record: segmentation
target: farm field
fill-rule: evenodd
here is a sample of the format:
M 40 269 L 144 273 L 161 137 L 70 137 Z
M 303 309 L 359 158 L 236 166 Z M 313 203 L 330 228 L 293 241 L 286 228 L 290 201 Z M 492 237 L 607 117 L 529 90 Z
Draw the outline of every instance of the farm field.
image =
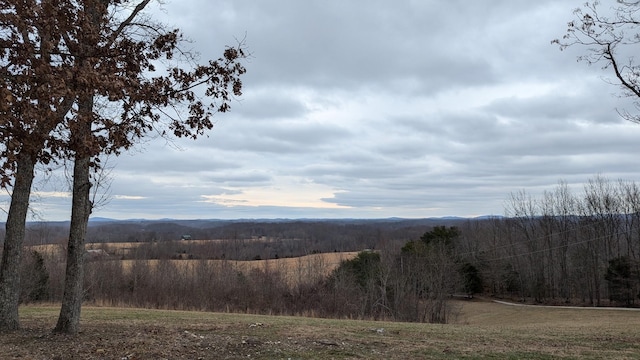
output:
M 264 269 L 282 269 L 288 271 L 296 270 L 299 266 L 316 265 L 325 269 L 332 270 L 339 265 L 342 261 L 351 259 L 357 256 L 358 252 L 340 252 L 338 253 L 321 253 L 302 256 L 298 257 L 261 260 L 190 260 L 186 259 L 180 260 L 115 260 L 121 261 L 125 269 L 129 268 L 136 262 L 144 262 L 153 266 L 157 265 L 160 261 L 167 261 L 173 264 L 187 268 L 198 264 L 203 261 L 213 264 L 219 264 L 225 262 L 237 267 L 241 270 L 247 270 L 255 268 Z
M 0 335 L 0 358 L 5 359 L 308 359 L 554 359 L 640 359 L 640 312 L 619 310 L 557 309 L 509 306 L 486 301 L 456 301 L 459 312 L 455 323 L 446 325 L 382 322 L 254 315 L 89 307 L 83 309 L 82 332 L 74 337 L 50 334 L 60 309 L 56 306 L 27 306 L 21 308 L 22 331 Z
M 341 252 L 339 253 L 327 253 L 313 254 L 299 257 L 261 260 L 192 260 L 185 259 L 183 260 L 114 260 L 120 262 L 125 270 L 129 269 L 136 263 L 142 263 L 150 265 L 152 269 L 162 261 L 165 261 L 177 266 L 177 268 L 187 271 L 201 265 L 203 261 L 212 266 L 220 265 L 226 263 L 239 271 L 247 273 L 253 269 L 270 270 L 282 270 L 282 274 L 286 274 L 287 281 L 292 284 L 299 280 L 296 278 L 314 271 L 314 275 L 323 277 L 329 275 L 333 270 L 339 266 L 342 261 L 349 260 L 357 256 L 358 252 Z
M 148 243 L 123 243 L 86 243 L 86 250 L 102 250 L 108 255 L 99 259 L 103 261 L 109 261 L 116 262 L 121 265 L 123 270 L 127 271 L 137 264 L 147 265 L 152 269 L 162 262 L 169 263 L 177 268 L 187 272 L 205 263 L 213 267 L 225 265 L 230 266 L 239 271 L 247 273 L 254 269 L 267 270 L 277 270 L 286 275 L 286 279 L 291 285 L 300 281 L 299 277 L 312 275 L 322 277 L 329 275 L 343 261 L 352 259 L 357 256 L 358 252 L 343 252 L 319 253 L 296 257 L 274 259 L 252 260 L 223 260 L 203 259 L 191 260 L 188 255 L 200 255 L 196 253 L 190 254 L 181 254 L 183 259 L 167 259 L 163 260 L 151 259 L 120 259 L 123 250 L 135 248 Z M 37 251 L 43 254 L 62 256 L 65 250 L 58 244 L 30 245 L 29 249 Z M 222 242 L 228 240 L 186 240 L 173 242 L 187 247 L 191 245 L 204 244 L 211 242 Z M 250 241 L 265 241 L 263 240 L 246 240 Z
M 102 249 L 112 254 L 120 252 L 124 249 L 133 249 L 141 246 L 153 244 L 178 244 L 186 246 L 195 245 L 201 245 L 209 243 L 221 243 L 228 242 L 231 240 L 219 239 L 212 239 L 208 240 L 186 240 L 168 241 L 159 243 L 147 242 L 117 242 L 95 243 L 89 242 L 85 244 L 86 249 Z M 48 252 L 56 252 L 61 250 L 62 248 L 60 244 L 46 244 L 42 245 L 30 245 L 29 247 L 34 250 L 47 253 Z M 268 242 L 268 240 L 262 239 L 243 239 L 242 242 L 247 243 L 261 243 Z

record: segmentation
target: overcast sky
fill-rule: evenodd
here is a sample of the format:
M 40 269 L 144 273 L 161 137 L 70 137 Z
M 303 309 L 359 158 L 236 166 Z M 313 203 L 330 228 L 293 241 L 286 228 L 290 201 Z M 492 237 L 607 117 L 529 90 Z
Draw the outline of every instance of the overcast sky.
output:
M 366 218 L 501 215 L 510 193 L 525 190 L 534 195 L 554 188 L 561 179 L 579 191 L 582 183 L 598 174 L 613 179 L 640 180 L 640 126 L 622 120 L 615 110 L 635 110 L 629 100 L 617 96 L 619 90 L 605 81 L 613 76 L 599 67 L 575 61 L 584 49 L 576 48 L 561 52 L 550 40 L 562 36 L 573 13 L 585 0 L 498 0 L 494 1 L 430 0 L 367 1 L 271 0 L 175 0 L 151 7 L 155 17 L 182 29 L 203 60 L 219 57 L 225 45 L 233 45 L 242 38 L 252 55 L 248 62 L 243 95 L 232 104 L 231 112 L 217 117 L 215 130 L 197 141 L 178 141 L 171 146 L 160 140 L 151 141 L 110 162 L 113 166 L 109 203 L 95 210 L 93 216 L 121 219 L 140 218 Z M 41 220 L 67 220 L 70 201 L 63 179 L 39 181 L 31 204 Z

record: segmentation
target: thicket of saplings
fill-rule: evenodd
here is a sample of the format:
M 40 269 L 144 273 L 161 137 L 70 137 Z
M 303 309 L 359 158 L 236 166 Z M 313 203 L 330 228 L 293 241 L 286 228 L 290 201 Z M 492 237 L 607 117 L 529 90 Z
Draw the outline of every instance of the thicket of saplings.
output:
M 265 266 L 247 271 L 240 271 L 229 258 L 239 254 L 263 258 L 274 257 L 275 242 L 240 240 L 210 243 L 209 254 L 205 248 L 179 249 L 180 242 L 158 242 L 133 253 L 132 258 L 157 257 L 156 265 L 140 260 L 127 262 L 111 257 L 86 261 L 86 301 L 108 305 L 340 317 L 383 319 L 406 321 L 447 322 L 452 315 L 451 296 L 457 294 L 478 294 L 541 303 L 604 306 L 636 306 L 640 288 L 640 189 L 634 182 L 614 181 L 597 177 L 592 180 L 576 195 L 563 183 L 535 198 L 523 192 L 512 194 L 507 205 L 507 217 L 465 221 L 456 226 L 434 226 L 413 240 L 390 238 L 384 230 L 372 234 L 370 250 L 361 252 L 355 259 L 345 261 L 327 276 L 323 271 L 327 264 L 300 261 L 297 266 Z M 25 259 L 22 297 L 24 301 L 61 299 L 63 260 L 49 254 L 31 253 Z M 180 254 L 197 254 L 200 260 L 176 261 Z M 296 243 L 294 239 L 282 241 L 284 248 Z M 226 259 L 213 262 L 207 258 Z M 154 246 L 165 250 L 151 251 Z

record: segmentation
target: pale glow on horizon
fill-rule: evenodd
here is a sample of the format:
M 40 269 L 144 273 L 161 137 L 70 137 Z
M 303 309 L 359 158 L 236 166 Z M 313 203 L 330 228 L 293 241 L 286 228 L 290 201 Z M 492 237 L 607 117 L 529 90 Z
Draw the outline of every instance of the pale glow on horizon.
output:
M 297 179 L 290 177 L 279 178 L 278 185 L 243 189 L 239 188 L 229 189 L 229 193 L 225 193 L 217 195 L 201 195 L 205 200 L 201 202 L 212 203 L 228 207 L 242 206 L 253 207 L 266 206 L 289 207 L 323 208 L 328 209 L 348 209 L 350 207 L 324 201 L 323 199 L 333 198 L 338 191 L 327 186 L 315 183 L 302 179 Z

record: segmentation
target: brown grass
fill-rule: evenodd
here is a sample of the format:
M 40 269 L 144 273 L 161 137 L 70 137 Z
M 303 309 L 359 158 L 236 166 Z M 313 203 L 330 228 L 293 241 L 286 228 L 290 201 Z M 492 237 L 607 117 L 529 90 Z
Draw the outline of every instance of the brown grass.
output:
M 202 260 L 182 259 L 160 260 L 126 260 L 106 259 L 102 261 L 117 261 L 121 263 L 125 271 L 130 270 L 135 263 L 148 265 L 153 268 L 161 261 L 167 262 L 182 270 L 187 271 L 201 265 L 203 261 L 212 266 L 218 266 L 224 263 L 246 273 L 254 269 L 278 271 L 285 275 L 290 284 L 295 284 L 303 275 L 306 279 L 326 276 L 338 266 L 342 261 L 353 259 L 359 252 L 335 252 L 314 254 L 299 257 L 261 260 Z M 121 254 L 128 249 L 132 249 L 148 243 L 140 242 L 116 242 L 112 243 L 86 243 L 86 249 L 102 249 L 111 255 Z M 44 245 L 33 245 L 28 248 L 44 254 L 55 255 L 63 255 L 63 247 L 59 244 L 48 244 Z M 182 240 L 174 242 L 186 245 L 205 244 L 209 242 L 222 242 L 230 240 L 215 240 Z M 269 238 L 246 239 L 245 241 L 263 242 L 271 241 Z
M 145 245 L 153 244 L 148 242 L 112 242 L 108 243 L 86 243 L 85 246 L 87 250 L 92 249 L 103 249 L 109 253 L 113 254 L 121 251 L 124 249 L 133 249 Z M 62 244 L 46 244 L 42 245 L 30 245 L 29 248 L 40 252 L 48 253 L 58 251 L 62 248 Z M 214 240 L 184 240 L 164 242 L 160 244 L 171 243 L 189 245 L 200 245 L 213 242 L 225 242 L 230 240 L 212 239 Z M 258 240 L 253 240 L 249 239 L 244 241 L 260 241 Z
M 636 359 L 640 357 L 640 312 L 611 310 L 557 309 L 507 306 L 484 301 L 455 302 L 460 311 L 456 323 L 449 325 L 339 320 L 297 317 L 280 317 L 253 315 L 88 307 L 83 309 L 82 333 L 75 337 L 51 335 L 49 331 L 55 324 L 58 307 L 27 306 L 20 309 L 24 329 L 15 333 L 0 335 L 0 358 L 47 359 L 321 359 L 559 359 Z
M 313 254 L 300 257 L 262 260 L 241 261 L 231 260 L 109 260 L 112 261 L 117 261 L 121 263 L 125 271 L 130 270 L 134 264 L 145 264 L 149 266 L 153 269 L 161 262 L 167 262 L 184 271 L 189 271 L 200 266 L 203 262 L 210 266 L 220 266 L 224 263 L 233 267 L 239 271 L 247 273 L 255 269 L 267 271 L 277 271 L 284 275 L 290 284 L 294 284 L 300 280 L 299 278 L 309 279 L 311 275 L 315 278 L 327 276 L 332 271 L 339 266 L 342 261 L 351 259 L 357 256 L 358 252 L 337 252 L 335 253 L 325 253 Z

